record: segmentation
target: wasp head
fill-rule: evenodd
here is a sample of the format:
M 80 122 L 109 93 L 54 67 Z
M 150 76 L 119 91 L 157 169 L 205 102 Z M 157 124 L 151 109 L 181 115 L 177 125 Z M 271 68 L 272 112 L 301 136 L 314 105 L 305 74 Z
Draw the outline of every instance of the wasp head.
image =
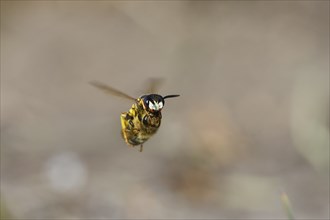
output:
M 151 95 L 146 95 L 141 97 L 143 101 L 143 105 L 146 111 L 147 110 L 149 112 L 156 112 L 161 111 L 164 106 L 164 98 L 162 96 L 155 94 L 149 94 Z
M 163 97 L 161 95 L 155 94 L 148 94 L 150 95 L 145 95 L 140 98 L 143 100 L 143 105 L 146 111 L 147 110 L 148 112 L 152 112 L 152 113 L 161 111 L 164 106 L 166 97 L 167 98 L 170 98 L 180 96 L 178 95 L 170 95 Z

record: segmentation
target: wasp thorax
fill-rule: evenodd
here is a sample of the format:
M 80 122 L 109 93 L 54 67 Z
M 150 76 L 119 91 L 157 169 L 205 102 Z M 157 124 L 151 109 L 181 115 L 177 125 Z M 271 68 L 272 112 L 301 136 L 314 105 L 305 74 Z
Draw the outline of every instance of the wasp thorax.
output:
M 143 101 L 145 109 L 152 112 L 159 111 L 164 107 L 164 100 L 162 96 L 155 94 L 150 94 L 152 95 L 147 95 L 143 97 Z

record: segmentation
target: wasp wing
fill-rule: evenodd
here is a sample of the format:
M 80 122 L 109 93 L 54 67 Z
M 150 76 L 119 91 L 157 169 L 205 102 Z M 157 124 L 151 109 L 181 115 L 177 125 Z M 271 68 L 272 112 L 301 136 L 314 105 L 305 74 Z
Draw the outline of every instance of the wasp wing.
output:
M 151 94 L 158 93 L 158 91 L 161 86 L 164 82 L 164 78 L 149 78 L 147 82 L 147 87 L 146 94 Z
M 136 101 L 136 99 L 118 90 L 107 85 L 97 81 L 91 81 L 90 84 L 103 91 L 106 93 L 119 97 L 125 98 L 131 100 Z

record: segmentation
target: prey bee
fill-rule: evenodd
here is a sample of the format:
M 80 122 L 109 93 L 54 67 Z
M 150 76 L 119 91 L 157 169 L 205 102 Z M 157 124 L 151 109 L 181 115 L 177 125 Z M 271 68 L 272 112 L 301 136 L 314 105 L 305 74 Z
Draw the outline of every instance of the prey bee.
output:
M 128 99 L 134 101 L 134 103 L 129 111 L 122 113 L 120 117 L 121 123 L 121 133 L 124 140 L 128 145 L 133 147 L 139 145 L 141 153 L 143 150 L 143 145 L 151 136 L 155 134 L 160 126 L 162 117 L 161 111 L 163 108 L 165 103 L 165 99 L 177 97 L 180 95 L 169 95 L 163 96 L 154 93 L 155 87 L 159 81 L 154 80 L 150 82 L 150 86 L 148 94 L 140 96 L 139 98 L 134 98 L 114 88 L 100 82 L 94 81 L 90 82 L 90 84 L 112 95 Z

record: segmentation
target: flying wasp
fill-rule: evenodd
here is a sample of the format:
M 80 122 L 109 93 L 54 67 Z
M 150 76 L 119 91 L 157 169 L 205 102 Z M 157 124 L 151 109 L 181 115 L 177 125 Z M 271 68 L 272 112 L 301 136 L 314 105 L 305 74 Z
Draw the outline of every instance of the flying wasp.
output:
M 120 117 L 121 121 L 121 133 L 124 140 L 128 145 L 133 147 L 139 145 L 140 147 L 139 151 L 142 152 L 143 150 L 143 145 L 151 136 L 155 134 L 160 126 L 161 122 L 162 116 L 161 112 L 163 108 L 165 103 L 165 99 L 177 97 L 180 95 L 169 95 L 163 96 L 154 93 L 157 86 L 161 83 L 160 79 L 150 79 L 149 85 L 148 94 L 140 96 L 139 98 L 134 98 L 127 94 L 107 85 L 97 81 L 90 82 L 90 84 L 100 89 L 109 94 L 119 97 L 134 101 L 134 103 L 131 108 L 128 112 L 123 112 Z

